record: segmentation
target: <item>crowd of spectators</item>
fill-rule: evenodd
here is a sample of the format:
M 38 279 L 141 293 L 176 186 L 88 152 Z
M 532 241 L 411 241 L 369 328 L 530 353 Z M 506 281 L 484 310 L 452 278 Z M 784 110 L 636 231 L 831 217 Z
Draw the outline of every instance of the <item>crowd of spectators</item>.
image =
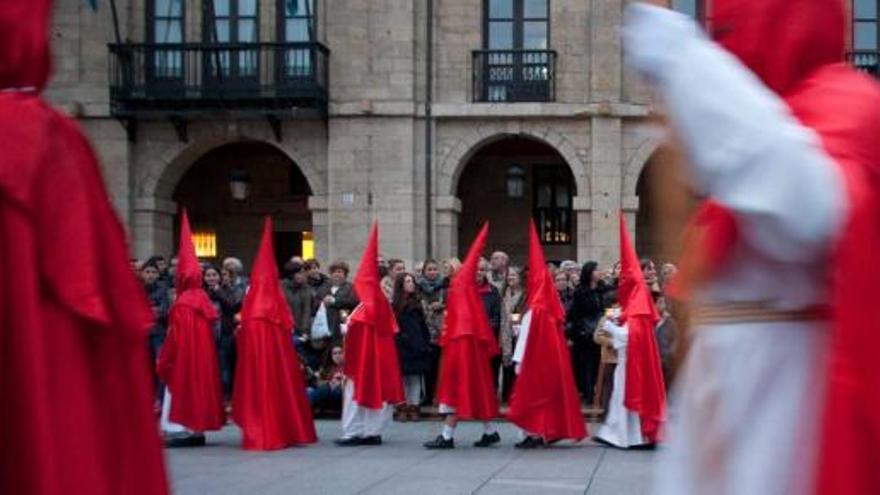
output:
M 309 398 L 316 411 L 337 411 L 341 408 L 343 376 L 343 329 L 348 316 L 359 303 L 350 278 L 350 267 L 345 261 L 336 261 L 324 269 L 318 260 L 294 257 L 283 266 L 281 285 L 296 324 L 291 331 L 292 341 L 300 356 L 307 381 Z M 436 385 L 440 360 L 440 340 L 449 282 L 461 265 L 456 258 L 439 261 L 431 259 L 419 262 L 408 271 L 404 260 L 379 258 L 378 263 L 382 287 L 396 316 L 399 329 L 397 341 L 406 402 L 397 409 L 397 420 L 416 421 L 421 418 L 421 407 L 432 402 Z M 607 308 L 615 305 L 619 263 L 605 269 L 592 260 L 582 264 L 567 260 L 550 266 L 556 288 L 566 312 L 565 333 L 568 341 L 575 379 L 584 404 L 601 406 L 609 394 L 607 378 L 613 374 L 614 356 L 597 331 Z M 520 321 L 527 308 L 527 267 L 513 266 L 507 253 L 496 251 L 487 259 L 480 259 L 476 283 L 491 327 L 499 343 L 500 354 L 492 363 L 499 399 L 508 400 L 516 376 L 512 360 Z M 249 284 L 240 259 L 231 257 L 223 260 L 221 264 L 203 263 L 204 287 L 220 316 L 214 328 L 224 394 L 231 398 L 235 365 L 235 340 L 241 304 Z M 167 316 L 174 299 L 173 276 L 177 259 L 154 256 L 143 262 L 133 260 L 132 264 L 141 278 L 155 314 L 155 325 L 150 333 L 148 345 L 155 359 L 167 332 Z M 656 330 L 665 375 L 670 372 L 676 351 L 677 326 L 664 295 L 664 287 L 675 275 L 676 267 L 665 263 L 659 273 L 652 260 L 644 259 L 641 267 L 662 316 Z M 163 393 L 157 379 L 156 396 L 157 402 Z

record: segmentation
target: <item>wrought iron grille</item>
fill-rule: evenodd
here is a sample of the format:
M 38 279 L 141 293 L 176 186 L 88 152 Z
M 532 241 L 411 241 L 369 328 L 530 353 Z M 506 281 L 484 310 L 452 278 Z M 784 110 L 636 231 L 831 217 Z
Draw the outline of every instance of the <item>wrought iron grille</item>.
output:
M 550 102 L 555 101 L 556 52 L 551 50 L 478 50 L 473 52 L 473 97 L 475 102 Z

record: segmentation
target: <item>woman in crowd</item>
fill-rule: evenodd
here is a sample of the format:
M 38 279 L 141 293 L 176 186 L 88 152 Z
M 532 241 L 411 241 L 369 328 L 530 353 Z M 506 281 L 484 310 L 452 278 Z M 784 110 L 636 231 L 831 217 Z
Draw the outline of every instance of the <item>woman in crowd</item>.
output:
M 392 304 L 399 330 L 396 339 L 407 403 L 399 409 L 399 419 L 417 421 L 420 417 L 420 407 L 423 391 L 423 376 L 428 372 L 430 360 L 430 336 L 414 275 L 406 273 L 400 276 L 395 280 Z
M 220 317 L 215 323 L 214 333 L 217 344 L 217 349 L 224 395 L 227 400 L 231 397 L 234 376 L 235 354 L 234 332 L 237 325 L 234 317 L 240 310 L 243 297 L 243 290 L 233 285 L 233 280 L 228 274 L 225 281 L 220 268 L 212 264 L 208 264 L 204 269 L 203 274 L 204 288 L 215 307 Z
M 504 292 L 502 296 L 501 313 L 500 343 L 503 369 L 501 373 L 502 379 L 502 399 L 507 400 L 512 389 L 514 380 L 516 375 L 512 359 L 514 351 L 517 331 L 515 327 L 519 325 L 521 316 L 525 313 L 526 300 L 521 268 L 516 267 L 509 267 Z
M 571 306 L 574 295 L 574 291 L 572 283 L 569 276 L 563 272 L 558 272 L 554 278 L 555 286 L 561 302 L 567 314 Z
M 325 353 L 322 364 L 315 377 L 314 385 L 307 388 L 309 401 L 312 406 L 313 410 L 322 410 L 326 409 L 341 410 L 342 406 L 342 396 L 344 377 L 344 352 L 341 345 L 334 345 Z
M 441 275 L 439 263 L 432 258 L 424 262 L 418 284 L 421 294 L 423 308 L 430 338 L 429 344 L 430 352 L 428 370 L 425 375 L 425 392 L 424 397 L 426 403 L 433 398 L 439 365 L 440 355 L 439 338 L 443 322 L 447 290 L 450 278 Z
M 603 297 L 604 284 L 600 284 L 601 273 L 597 268 L 597 262 L 591 261 L 584 264 L 581 271 L 580 282 L 573 295 L 571 307 L 567 315 L 566 329 L 571 343 L 572 362 L 578 388 L 587 403 L 593 403 L 593 395 L 600 355 L 599 346 L 593 341 L 593 336 L 604 308 Z

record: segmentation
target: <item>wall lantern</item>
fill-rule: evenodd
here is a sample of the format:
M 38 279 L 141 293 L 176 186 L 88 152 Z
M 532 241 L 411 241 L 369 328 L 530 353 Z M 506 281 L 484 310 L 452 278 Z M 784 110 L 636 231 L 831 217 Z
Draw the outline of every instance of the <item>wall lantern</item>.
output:
M 230 187 L 232 198 L 237 201 L 245 201 L 249 195 L 252 179 L 249 173 L 245 170 L 241 168 L 234 168 L 230 175 Z
M 506 186 L 507 196 L 510 198 L 520 198 L 524 197 L 526 173 L 524 168 L 519 165 L 511 165 L 508 169 L 506 175 Z

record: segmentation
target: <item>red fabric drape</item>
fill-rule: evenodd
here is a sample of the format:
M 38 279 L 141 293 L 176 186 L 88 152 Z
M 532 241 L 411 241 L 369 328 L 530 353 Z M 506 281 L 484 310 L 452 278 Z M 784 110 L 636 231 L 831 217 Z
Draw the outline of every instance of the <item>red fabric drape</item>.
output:
M 637 255 L 629 237 L 624 217 L 620 215 L 620 249 L 621 271 L 618 283 L 618 296 L 622 309 L 622 318 L 627 326 L 628 332 L 624 407 L 639 414 L 643 437 L 649 442 L 657 442 L 661 440 L 661 427 L 666 419 L 666 397 L 659 351 L 654 330 L 660 318 L 649 289 L 644 278 Z
M 294 321 L 281 289 L 273 244 L 271 219 L 266 217 L 262 240 L 251 274 L 250 286 L 243 303 L 241 329 L 237 337 L 238 356 L 233 399 L 233 415 L 236 423 L 242 430 L 242 447 L 249 450 L 274 450 L 297 444 L 315 443 L 317 439 L 310 406 L 306 394 L 300 362 L 291 340 Z
M 480 255 L 485 245 L 488 234 L 488 224 L 485 224 L 473 242 L 462 266 L 451 282 L 448 294 L 447 311 L 440 343 L 443 348 L 438 381 L 437 396 L 439 403 L 454 407 L 459 418 L 488 420 L 498 416 L 498 406 L 490 362 L 491 358 L 499 353 L 498 345 L 488 321 L 476 283 L 476 273 Z
M 374 222 L 354 283 L 355 290 L 361 304 L 351 313 L 345 338 L 345 373 L 354 383 L 354 400 L 359 406 L 371 409 L 380 409 L 385 404 L 395 404 L 403 402 L 404 396 L 395 336 L 397 332 L 397 324 L 389 302 L 381 290 L 378 269 L 378 224 Z
M 572 439 L 581 440 L 588 434 L 582 413 L 580 399 L 575 383 L 569 351 L 564 333 L 565 313 L 547 266 L 541 245 L 533 222 L 530 223 L 528 294 L 528 307 L 531 314 L 530 330 L 525 353 L 510 401 L 509 420 L 530 433 L 539 435 L 548 440 Z
M 195 431 L 220 430 L 225 423 L 225 415 L 217 354 L 212 326 L 218 317 L 216 310 L 202 287 L 202 271 L 195 253 L 187 213 L 183 210 L 182 217 L 177 271 L 175 275 L 176 299 L 170 311 L 168 321 L 168 334 L 158 357 L 157 372 L 168 387 L 172 397 L 170 420 Z

